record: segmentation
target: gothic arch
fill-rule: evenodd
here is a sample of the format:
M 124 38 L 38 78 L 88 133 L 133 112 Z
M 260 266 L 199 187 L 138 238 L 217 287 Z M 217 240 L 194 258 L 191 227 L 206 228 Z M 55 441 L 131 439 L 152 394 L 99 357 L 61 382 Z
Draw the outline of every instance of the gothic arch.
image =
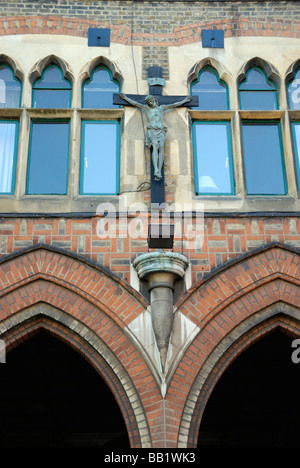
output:
M 232 79 L 230 75 L 225 69 L 223 65 L 218 62 L 218 61 L 211 57 L 206 57 L 200 61 L 195 64 L 189 72 L 187 81 L 189 86 L 193 81 L 194 81 L 198 79 L 198 75 L 201 70 L 206 67 L 212 67 L 218 73 L 219 79 L 223 81 L 228 85 L 231 83 L 231 79 Z
M 276 84 L 278 91 L 281 83 L 280 75 L 276 68 L 269 62 L 259 57 L 254 57 L 243 65 L 238 75 L 237 82 L 237 86 L 244 80 L 249 69 L 255 67 L 259 67 L 264 71 L 266 75 L 268 80 L 273 82 Z
M 104 56 L 99 56 L 88 62 L 84 69 L 80 74 L 79 83 L 80 88 L 85 80 L 89 79 L 94 70 L 98 67 L 102 65 L 106 67 L 110 72 L 112 76 L 113 79 L 115 80 L 122 86 L 123 80 L 124 82 L 123 77 L 120 71 L 115 63 Z
M 182 416 L 182 421 L 186 424 L 189 419 L 189 429 L 188 434 L 183 430 L 182 423 L 179 433 L 178 446 L 196 447 L 199 430 L 203 413 L 209 398 L 218 381 L 230 364 L 246 349 L 260 339 L 277 329 L 292 337 L 292 339 L 300 336 L 300 308 L 292 307 L 282 302 L 280 302 L 250 317 L 231 331 L 228 336 L 221 341 L 211 354 L 203 366 L 192 386 Z
M 17 62 L 10 57 L 4 54 L 0 54 L 0 64 L 4 64 L 9 65 L 12 69 L 16 78 L 18 78 L 22 83 L 24 80 L 24 74 Z
M 0 326 L 5 331 L 1 336 L 6 344 L 6 348 L 8 352 L 22 342 L 29 339 L 41 330 L 44 330 L 69 345 L 87 360 L 101 376 L 114 396 L 122 413 L 126 425 L 131 447 L 142 447 L 147 439 L 141 440 L 140 416 L 143 412 L 142 404 L 131 379 L 113 353 L 109 348 L 96 334 L 61 310 L 42 302 L 40 302 L 32 306 L 19 312 L 17 317 L 9 318 L 3 321 Z M 147 427 L 147 422 L 144 415 L 142 425 Z
M 57 65 L 62 71 L 64 78 L 70 81 L 73 88 L 74 82 L 74 77 L 66 61 L 55 55 L 51 54 L 37 62 L 29 74 L 29 80 L 32 85 L 38 79 L 42 76 L 43 71 L 47 66 L 52 65 Z
M 144 310 L 147 303 L 142 297 L 121 279 L 108 270 L 78 255 L 48 246 L 38 245 L 3 257 L 0 262 L 0 337 L 8 341 L 8 346 L 13 346 L 38 327 L 45 327 L 85 354 L 88 360 L 99 369 L 105 368 L 112 382 L 117 380 L 118 393 L 117 398 L 123 409 L 124 419 L 128 418 L 127 425 L 131 441 L 134 447 L 150 447 L 150 436 L 143 399 L 147 391 L 142 377 L 152 380 L 158 396 L 159 392 L 151 372 L 145 361 L 141 350 L 126 329 L 127 325 Z
M 285 80 L 285 84 L 287 84 L 294 79 L 296 72 L 299 70 L 300 66 L 300 59 L 298 59 L 292 63 L 288 69 L 286 73 Z
M 193 286 L 177 304 L 177 309 L 195 323 L 200 330 L 185 352 L 174 373 L 168 391 L 167 398 L 172 399 L 175 390 L 179 401 L 183 401 L 181 421 L 178 438 L 179 447 L 194 446 L 197 441 L 194 437 L 198 431 L 202 413 L 209 395 L 217 380 L 231 361 L 243 348 L 243 344 L 259 338 L 274 326 L 300 335 L 300 312 L 299 308 L 300 284 L 300 261 L 299 250 L 276 243 L 245 254 L 223 265 Z

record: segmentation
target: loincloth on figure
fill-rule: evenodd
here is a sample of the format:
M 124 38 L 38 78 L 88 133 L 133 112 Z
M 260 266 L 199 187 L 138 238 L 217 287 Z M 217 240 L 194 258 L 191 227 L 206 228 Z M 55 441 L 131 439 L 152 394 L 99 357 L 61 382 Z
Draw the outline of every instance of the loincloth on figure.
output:
M 157 142 L 158 144 L 160 143 L 164 143 L 165 141 L 165 135 L 167 131 L 167 127 L 165 126 L 162 128 L 156 128 L 147 126 L 146 129 L 147 129 L 145 139 L 145 143 L 147 147 L 149 147 L 153 146 L 153 143 Z

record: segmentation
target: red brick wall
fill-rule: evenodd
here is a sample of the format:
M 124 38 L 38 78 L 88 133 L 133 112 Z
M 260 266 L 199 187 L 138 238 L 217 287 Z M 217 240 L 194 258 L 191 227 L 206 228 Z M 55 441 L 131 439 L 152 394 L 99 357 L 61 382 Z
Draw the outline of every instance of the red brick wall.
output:
M 133 446 L 140 446 L 147 436 L 152 447 L 177 447 L 181 442 L 195 448 L 197 432 L 206 401 L 218 379 L 226 367 L 246 346 L 269 330 L 278 318 L 285 314 L 286 318 L 280 318 L 280 326 L 297 337 L 300 332 L 296 324 L 300 297 L 300 258 L 298 250 L 275 244 L 255 251 L 246 253 L 217 269 L 200 281 L 177 302 L 177 308 L 200 328 L 200 332 L 188 347 L 171 377 L 165 399 L 161 395 L 159 385 L 154 378 L 143 352 L 126 334 L 125 327 L 147 307 L 148 303 L 122 280 L 84 258 L 49 247 L 33 247 L 19 253 L 13 253 L 2 257 L 0 264 L 0 301 L 2 338 L 8 341 L 8 349 L 27 338 L 40 327 L 46 327 L 84 354 L 102 374 L 103 359 L 110 369 L 107 377 L 111 387 L 116 379 L 121 383 L 118 389 L 113 390 L 123 412 Z M 29 315 L 32 308 L 39 304 L 46 304 L 63 316 L 47 313 Z M 101 348 L 84 337 L 88 329 L 101 341 Z M 140 401 L 138 412 L 130 399 L 131 394 Z M 142 426 L 138 425 L 137 414 L 145 416 Z M 223 340 L 231 336 L 230 345 L 225 346 Z M 223 350 L 214 356 L 214 350 Z
M 142 239 L 134 239 L 130 238 L 127 230 L 126 237 L 120 237 L 100 239 L 97 233 L 97 223 L 100 218 L 74 218 L 70 219 L 46 218 L 6 218 L 0 219 L 0 258 L 8 254 L 39 243 L 46 244 L 79 254 L 108 268 L 130 284 L 130 265 L 137 255 L 148 251 L 147 238 L 147 228 Z M 266 217 L 212 217 L 204 219 L 204 225 L 203 242 L 201 250 L 190 250 L 185 247 L 193 244 L 183 244 L 180 238 L 175 237 L 174 251 L 182 253 L 191 261 L 192 277 L 192 283 L 200 280 L 203 276 L 222 264 L 244 253 L 272 242 L 277 242 L 295 247 L 300 247 L 300 218 L 296 217 Z M 148 224 L 147 218 L 145 224 L 146 228 Z

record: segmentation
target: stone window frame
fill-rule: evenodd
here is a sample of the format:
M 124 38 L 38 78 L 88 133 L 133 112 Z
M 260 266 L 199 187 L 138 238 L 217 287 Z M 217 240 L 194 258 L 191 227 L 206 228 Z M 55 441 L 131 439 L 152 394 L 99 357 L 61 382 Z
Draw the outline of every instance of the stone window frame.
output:
M 5 203 L 7 211 L 16 211 L 28 213 L 43 212 L 63 212 L 67 211 L 93 213 L 102 199 L 113 204 L 118 204 L 118 195 L 80 195 L 79 188 L 81 125 L 82 120 L 110 121 L 117 120 L 122 125 L 124 112 L 124 108 L 110 109 L 85 109 L 81 107 L 81 91 L 83 82 L 88 78 L 96 67 L 102 65 L 108 68 L 113 78 L 119 82 L 121 89 L 123 82 L 123 77 L 116 65 L 104 57 L 99 57 L 88 62 L 79 75 L 75 77 L 69 65 L 62 59 L 54 55 L 50 55 L 39 60 L 26 77 L 15 60 L 0 54 L 0 62 L 8 65 L 13 69 L 15 76 L 22 82 L 22 95 L 20 108 L 0 108 L 0 119 L 19 120 L 19 140 L 16 164 L 14 193 L 8 194 L 0 194 L 0 202 Z M 31 123 L 35 120 L 57 120 L 70 121 L 69 169 L 67 194 L 62 195 L 26 194 L 27 167 L 29 155 L 30 133 Z M 71 82 L 72 88 L 72 95 L 70 108 L 64 109 L 50 109 L 32 108 L 33 83 L 42 76 L 43 71 L 51 64 L 58 66 L 62 71 L 63 76 Z
M 296 184 L 298 196 L 300 199 L 300 175 L 299 166 L 297 166 L 297 157 L 300 163 L 300 148 L 297 149 L 295 141 L 294 128 L 293 128 L 295 124 L 300 124 L 300 109 L 292 109 L 289 107 L 288 92 L 288 86 L 290 82 L 294 79 L 297 72 L 300 72 L 300 57 L 298 60 L 294 61 L 288 70 L 286 74 L 285 83 L 286 96 L 287 104 L 287 111 L 288 117 L 287 119 L 289 128 L 291 135 L 292 147 L 291 151 L 293 155 L 293 161 L 294 169 L 296 176 Z
M 200 200 L 206 202 L 211 212 L 225 208 L 227 212 L 236 209 L 243 212 L 262 212 L 273 210 L 278 212 L 293 211 L 299 211 L 298 203 L 300 196 L 297 186 L 295 162 L 291 157 L 293 153 L 292 132 L 290 122 L 295 121 L 300 122 L 300 110 L 289 110 L 288 105 L 286 87 L 287 81 L 300 66 L 300 59 L 293 63 L 284 75 L 279 73 L 272 64 L 258 57 L 252 58 L 245 63 L 235 77 L 225 68 L 226 64 L 219 63 L 215 59 L 208 57 L 195 64 L 188 75 L 188 84 L 195 80 L 200 70 L 208 65 L 212 67 L 219 73 L 219 78 L 227 84 L 230 98 L 230 111 L 209 111 L 189 110 L 190 125 L 195 120 L 221 120 L 230 119 L 232 132 L 232 148 L 235 183 L 236 190 L 234 195 L 197 195 L 194 190 L 193 200 Z M 241 125 L 243 120 L 260 121 L 276 121 L 280 124 L 282 132 L 283 157 L 286 173 L 287 194 L 283 195 L 247 195 L 243 163 Z M 239 84 L 245 77 L 248 70 L 253 67 L 260 67 L 269 79 L 275 83 L 278 93 L 278 110 L 246 110 L 240 109 L 238 91 Z M 193 173 L 194 173 L 193 164 L 191 164 Z
M 118 84 L 120 93 L 122 88 L 123 79 L 121 74 L 116 67 L 116 66 L 103 57 L 100 57 L 90 62 L 87 70 L 81 74 L 79 81 L 80 85 L 81 106 L 78 112 L 80 119 L 80 129 L 81 139 L 79 160 L 78 183 L 77 181 L 78 190 L 77 197 L 98 197 L 117 196 L 120 192 L 120 163 L 121 165 L 120 148 L 121 145 L 120 138 L 121 129 L 120 131 L 121 122 L 124 111 L 121 106 L 117 106 L 109 108 L 92 108 L 84 107 L 83 102 L 83 89 L 86 82 L 92 79 L 92 77 L 96 71 L 102 68 L 108 72 L 112 81 Z M 81 155 L 83 138 L 83 123 L 99 123 L 116 124 L 116 189 L 115 193 L 106 194 L 101 192 L 92 194 L 88 194 L 82 193 Z

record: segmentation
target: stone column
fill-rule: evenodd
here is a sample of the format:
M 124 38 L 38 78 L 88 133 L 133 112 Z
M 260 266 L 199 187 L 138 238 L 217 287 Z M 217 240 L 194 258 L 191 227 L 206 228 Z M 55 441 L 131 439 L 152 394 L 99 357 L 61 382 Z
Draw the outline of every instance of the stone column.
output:
M 169 343 L 173 325 L 173 294 L 175 281 L 184 276 L 184 272 L 188 265 L 188 261 L 186 257 L 180 254 L 167 251 L 156 251 L 139 256 L 134 260 L 133 265 L 137 272 L 139 278 L 147 281 L 150 297 L 152 325 L 161 360 L 162 368 L 164 372 Z

